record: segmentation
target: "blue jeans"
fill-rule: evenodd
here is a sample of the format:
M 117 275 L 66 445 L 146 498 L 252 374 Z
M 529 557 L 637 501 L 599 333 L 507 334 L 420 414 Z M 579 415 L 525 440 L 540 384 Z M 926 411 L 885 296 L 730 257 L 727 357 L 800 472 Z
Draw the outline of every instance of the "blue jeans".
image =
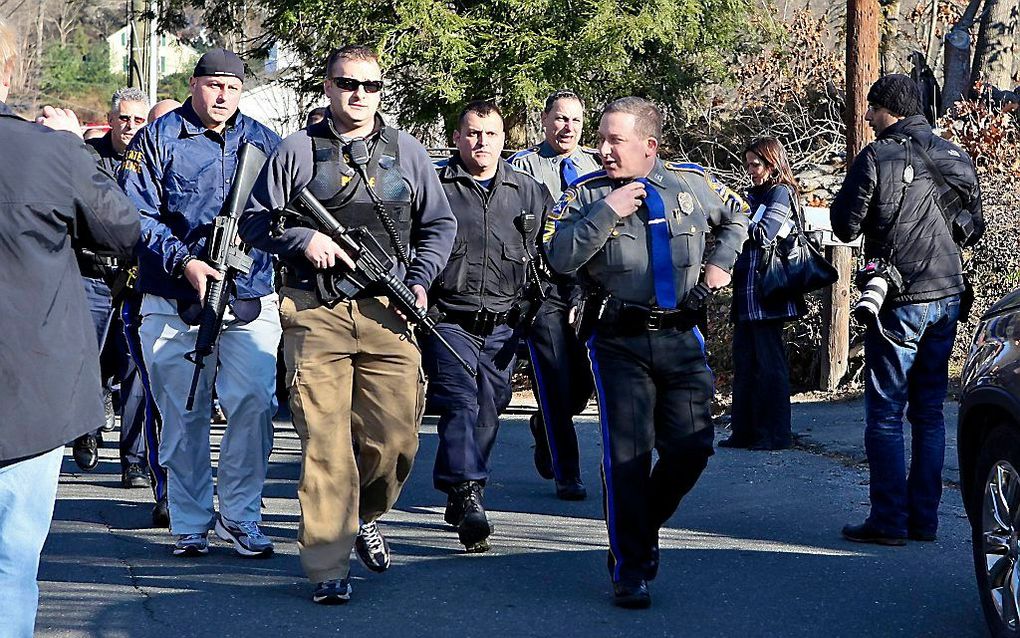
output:
M 0 468 L 0 620 L 0 635 L 4 638 L 32 638 L 39 594 L 37 578 L 40 555 L 49 530 L 54 508 L 59 472 L 63 451 L 63 446 L 44 454 Z
M 883 307 L 878 318 L 885 335 L 874 326 L 868 328 L 865 337 L 866 379 L 865 400 L 866 418 L 865 443 L 870 471 L 871 512 L 867 522 L 882 533 L 905 537 L 908 531 L 934 535 L 938 525 L 938 508 L 942 491 L 942 475 L 945 447 L 945 430 L 943 407 L 948 385 L 948 363 L 954 341 L 959 313 L 959 297 L 955 295 L 931 302 Z M 906 467 L 902 421 L 904 411 L 911 425 L 912 445 L 909 475 Z

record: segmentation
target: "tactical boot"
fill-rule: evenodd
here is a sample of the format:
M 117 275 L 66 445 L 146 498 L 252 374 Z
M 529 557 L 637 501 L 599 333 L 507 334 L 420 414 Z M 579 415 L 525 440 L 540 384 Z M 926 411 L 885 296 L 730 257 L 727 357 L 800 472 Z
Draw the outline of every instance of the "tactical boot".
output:
M 469 481 L 453 487 L 452 498 L 459 503 L 459 507 L 463 514 L 457 528 L 459 540 L 465 547 L 467 552 L 474 553 L 487 551 L 490 547 L 486 540 L 493 531 L 493 527 L 489 522 L 482 503 L 484 487 L 476 481 Z

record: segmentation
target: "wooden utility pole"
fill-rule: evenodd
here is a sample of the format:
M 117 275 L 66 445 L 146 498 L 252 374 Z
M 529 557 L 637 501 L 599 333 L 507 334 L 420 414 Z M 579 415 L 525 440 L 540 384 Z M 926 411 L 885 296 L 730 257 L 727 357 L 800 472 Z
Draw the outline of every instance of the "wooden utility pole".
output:
M 847 15 L 846 82 L 847 167 L 851 164 L 854 158 L 873 137 L 864 117 L 867 107 L 867 91 L 878 77 L 879 61 L 879 5 L 877 0 L 848 0 Z M 821 369 L 821 388 L 829 392 L 836 388 L 848 369 L 849 345 L 850 291 L 853 275 L 853 256 L 851 247 L 836 246 L 831 249 L 830 257 L 839 274 L 839 280 L 830 288 L 823 305 L 823 339 L 825 347 Z

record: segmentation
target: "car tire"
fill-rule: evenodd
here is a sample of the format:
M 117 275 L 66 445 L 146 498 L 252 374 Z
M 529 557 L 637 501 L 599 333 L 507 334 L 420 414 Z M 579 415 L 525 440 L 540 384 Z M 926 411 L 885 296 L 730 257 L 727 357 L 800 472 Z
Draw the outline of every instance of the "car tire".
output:
M 985 618 L 993 638 L 1020 638 L 1020 543 L 1017 538 L 1020 531 L 1020 427 L 1002 424 L 995 427 L 982 441 L 977 460 L 975 484 L 969 498 L 977 500 L 968 507 L 975 514 L 972 523 L 972 546 L 977 584 Z

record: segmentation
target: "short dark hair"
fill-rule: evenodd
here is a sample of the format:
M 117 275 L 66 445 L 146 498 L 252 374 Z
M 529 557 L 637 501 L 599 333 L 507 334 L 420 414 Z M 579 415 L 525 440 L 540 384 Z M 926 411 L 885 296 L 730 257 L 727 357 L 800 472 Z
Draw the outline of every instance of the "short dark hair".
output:
M 502 119 L 502 113 L 496 104 L 490 101 L 484 100 L 475 100 L 466 104 L 461 111 L 458 117 L 458 129 L 462 126 L 468 114 L 473 113 L 481 117 L 485 117 L 494 113 Z
M 370 47 L 362 45 L 346 45 L 346 46 L 334 49 L 327 58 L 324 71 L 326 78 L 330 76 L 332 68 L 336 62 L 342 59 L 359 60 L 367 60 L 379 63 L 378 55 L 375 50 Z
M 547 97 L 545 101 L 545 105 L 542 112 L 546 114 L 550 112 L 557 101 L 563 99 L 568 99 L 577 101 L 584 109 L 584 102 L 581 97 L 574 92 L 566 89 L 561 89 L 554 92 Z
M 661 142 L 663 125 L 660 111 L 651 101 L 635 96 L 629 96 L 612 101 L 603 108 L 602 116 L 612 113 L 624 113 L 633 115 L 635 119 L 635 130 L 642 136 L 655 138 Z

